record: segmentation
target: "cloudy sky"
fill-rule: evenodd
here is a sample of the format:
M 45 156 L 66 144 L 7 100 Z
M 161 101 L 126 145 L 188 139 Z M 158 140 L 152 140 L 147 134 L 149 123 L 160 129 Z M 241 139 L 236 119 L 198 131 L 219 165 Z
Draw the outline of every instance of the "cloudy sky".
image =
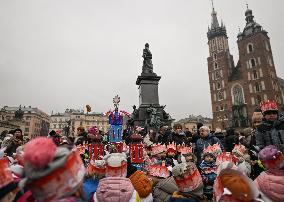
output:
M 184 118 L 190 114 L 211 116 L 211 104 L 207 68 L 208 47 L 206 34 L 207 28 L 211 21 L 211 13 L 212 9 L 210 0 L 0 0 L 0 107 L 5 105 L 14 106 L 23 105 L 37 107 L 48 113 L 55 112 L 62 112 L 67 108 L 82 108 L 87 104 L 91 105 L 94 111 L 101 112 L 107 112 L 112 106 L 112 99 L 117 93 L 121 98 L 121 109 L 131 112 L 134 104 L 138 105 L 138 90 L 135 84 L 136 78 L 141 72 L 143 60 L 142 51 L 146 42 L 150 43 L 150 49 L 153 55 L 154 71 L 162 77 L 159 87 L 160 104 L 167 105 L 166 110 L 176 119 Z M 245 19 L 246 1 L 253 12 L 256 21 L 264 27 L 269 33 L 277 72 L 280 77 L 284 78 L 284 45 L 283 41 L 284 31 L 283 11 L 284 1 L 280 0 L 214 0 L 215 9 L 218 13 L 218 19 L 223 21 L 227 28 L 231 53 L 234 55 L 235 63 L 239 60 L 236 39 L 239 26 L 242 30 L 245 25 Z

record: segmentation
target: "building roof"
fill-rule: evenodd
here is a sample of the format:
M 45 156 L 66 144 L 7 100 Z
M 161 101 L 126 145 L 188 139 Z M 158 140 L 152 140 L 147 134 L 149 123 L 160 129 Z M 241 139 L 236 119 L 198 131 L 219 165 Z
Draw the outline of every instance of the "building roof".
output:
M 191 115 L 188 116 L 190 117 L 182 119 L 176 122 L 177 123 L 187 123 L 191 122 L 195 123 L 199 122 L 204 123 L 211 123 L 212 121 L 212 119 L 210 118 L 204 117 L 200 115 L 197 116 Z
M 37 108 L 29 106 L 30 107 L 24 107 L 26 106 L 22 107 L 21 106 L 21 110 L 25 113 L 31 113 L 44 114 L 45 116 L 49 116 L 48 114 Z M 14 107 L 4 106 L 0 111 L 9 112 L 14 112 L 20 109 L 20 107 Z

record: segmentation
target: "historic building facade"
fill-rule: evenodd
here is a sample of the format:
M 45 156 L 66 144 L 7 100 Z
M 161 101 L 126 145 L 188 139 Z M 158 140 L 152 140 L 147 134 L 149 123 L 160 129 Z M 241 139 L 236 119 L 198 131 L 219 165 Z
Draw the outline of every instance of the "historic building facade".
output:
M 188 118 L 185 118 L 173 123 L 172 125 L 179 124 L 183 127 L 181 128 L 186 131 L 187 130 L 191 132 L 196 132 L 197 130 L 197 123 L 201 123 L 206 126 L 209 127 L 210 130 L 212 130 L 212 120 L 211 118 L 203 117 L 200 115 L 197 116 L 191 115 L 190 114 Z
M 110 127 L 108 121 L 108 116 L 105 115 L 101 113 L 94 113 L 96 112 L 85 114 L 87 113 L 81 112 L 73 112 L 70 117 L 71 127 L 70 126 L 71 133 L 69 133 L 77 137 L 77 128 L 80 127 L 84 127 L 86 131 L 87 130 L 91 127 L 93 126 L 97 126 L 99 130 L 103 131 L 104 133 L 108 132 L 108 131 Z
M 209 51 L 209 56 L 207 59 L 213 117 L 213 129 L 219 128 L 224 129 L 228 127 L 246 127 L 250 125 L 252 114 L 261 101 L 269 100 L 273 100 L 277 101 L 279 105 L 283 105 L 284 98 L 283 93 L 283 80 L 277 77 L 277 75 L 274 64 L 272 51 L 268 32 L 263 29 L 261 25 L 255 22 L 252 10 L 247 9 L 245 13 L 246 26 L 237 36 L 237 41 L 239 53 L 239 59 L 235 66 L 233 57 L 230 53 L 226 28 L 223 23 L 219 24 L 217 17 L 217 13 L 213 6 L 211 27 L 209 27 L 207 32 Z
M 39 136 L 47 136 L 48 134 L 50 123 L 50 116 L 41 110 L 40 109 L 31 107 L 32 106 L 26 107 L 12 107 L 4 106 L 0 111 L 0 117 L 3 123 L 4 122 L 9 123 L 13 125 L 19 125 L 23 132 L 23 135 L 29 138 L 33 138 Z M 20 110 L 22 114 L 20 118 L 17 118 L 16 115 Z

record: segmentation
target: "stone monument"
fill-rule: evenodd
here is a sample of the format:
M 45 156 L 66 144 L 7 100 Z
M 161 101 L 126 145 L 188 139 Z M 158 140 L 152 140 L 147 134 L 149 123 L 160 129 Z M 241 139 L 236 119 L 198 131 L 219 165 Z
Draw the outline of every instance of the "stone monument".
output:
M 139 87 L 138 86 L 139 92 L 139 106 L 138 110 L 134 104 L 133 108 L 133 112 L 130 119 L 129 118 L 128 125 L 131 127 L 140 126 L 146 128 L 147 131 L 152 130 L 157 131 L 162 126 L 166 125 L 170 125 L 172 121 L 168 113 L 164 111 L 165 106 L 160 106 L 159 101 L 158 88 L 159 80 L 162 78 L 156 74 L 153 70 L 152 55 L 149 48 L 149 44 L 146 42 L 142 57 L 143 57 L 143 62 L 142 71 L 141 75 L 137 77 L 136 83 Z

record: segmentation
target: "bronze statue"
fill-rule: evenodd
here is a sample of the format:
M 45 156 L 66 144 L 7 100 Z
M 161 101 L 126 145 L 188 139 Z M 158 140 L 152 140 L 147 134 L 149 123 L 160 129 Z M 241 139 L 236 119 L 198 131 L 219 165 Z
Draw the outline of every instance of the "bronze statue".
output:
M 142 57 L 144 58 L 142 70 L 142 73 L 153 73 L 152 55 L 149 49 L 149 45 L 147 42 L 145 45 L 145 49 L 143 49 L 143 53 Z

